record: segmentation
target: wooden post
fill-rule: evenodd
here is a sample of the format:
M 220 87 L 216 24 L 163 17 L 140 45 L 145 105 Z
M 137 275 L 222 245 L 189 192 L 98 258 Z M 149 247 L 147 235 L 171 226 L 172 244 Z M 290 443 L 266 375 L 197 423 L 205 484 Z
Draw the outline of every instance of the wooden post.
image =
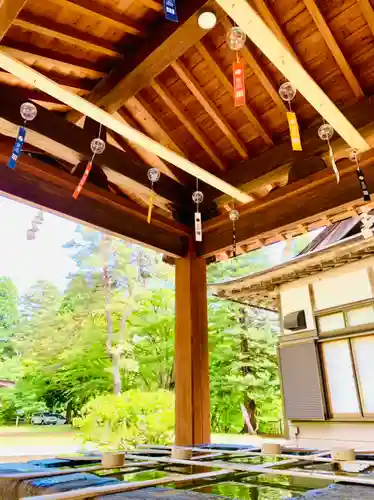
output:
M 208 334 L 207 303 L 206 266 L 205 259 L 197 258 L 194 248 L 191 248 L 188 257 L 176 260 L 176 324 L 175 357 L 176 405 L 176 445 L 183 446 L 210 443 L 210 401 L 209 378 Z

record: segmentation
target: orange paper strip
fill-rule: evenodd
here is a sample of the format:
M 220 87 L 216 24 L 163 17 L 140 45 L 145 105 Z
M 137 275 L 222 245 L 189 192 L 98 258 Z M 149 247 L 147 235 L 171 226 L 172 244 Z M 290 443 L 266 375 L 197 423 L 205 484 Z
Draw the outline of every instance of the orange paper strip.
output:
M 244 106 L 246 102 L 245 89 L 244 66 L 241 60 L 233 63 L 233 73 L 234 91 L 234 95 L 235 107 Z
M 81 179 L 75 191 L 74 190 L 73 198 L 76 199 L 78 198 L 86 182 L 92 168 L 92 162 L 89 162 Z

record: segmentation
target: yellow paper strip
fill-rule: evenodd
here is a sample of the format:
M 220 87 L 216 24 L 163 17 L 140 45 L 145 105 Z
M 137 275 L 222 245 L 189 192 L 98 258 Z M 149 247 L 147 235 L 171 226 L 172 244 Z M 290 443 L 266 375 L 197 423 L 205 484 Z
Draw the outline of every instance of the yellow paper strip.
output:
M 289 127 L 292 146 L 293 151 L 302 151 L 301 139 L 300 137 L 299 128 L 296 115 L 294 112 L 287 112 L 287 116 Z
M 150 196 L 149 201 L 148 215 L 147 220 L 148 224 L 152 223 L 151 222 L 152 214 L 153 210 L 154 198 L 154 193 L 153 190 Z

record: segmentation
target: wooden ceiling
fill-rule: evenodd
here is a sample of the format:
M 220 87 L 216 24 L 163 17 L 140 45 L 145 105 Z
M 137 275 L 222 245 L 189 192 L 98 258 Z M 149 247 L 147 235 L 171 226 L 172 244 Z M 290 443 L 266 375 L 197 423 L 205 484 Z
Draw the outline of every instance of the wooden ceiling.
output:
M 333 145 L 342 174 L 342 183 L 337 187 L 326 156 L 326 144 L 317 137 L 317 129 L 323 122 L 317 111 L 299 93 L 292 105 L 300 123 L 303 153 L 291 152 L 285 105 L 277 91 L 286 78 L 249 39 L 241 52 L 246 74 L 246 106 L 235 109 L 233 100 L 232 67 L 234 55 L 226 45 L 226 34 L 233 22 L 214 0 L 176 0 L 180 22 L 176 24 L 165 20 L 161 0 L 4 0 L 0 10 L 0 37 L 2 50 L 68 89 L 95 104 L 206 170 L 249 193 L 254 201 L 239 209 L 238 237 L 244 252 L 327 223 L 333 217 L 347 217 L 360 210 L 362 203 L 354 167 L 347 159 L 350 148 L 336 135 Z M 70 199 L 69 188 L 76 183 L 90 154 L 90 140 L 98 134 L 97 124 L 53 98 L 4 71 L 0 71 L 0 134 L 14 138 L 19 122 L 19 104 L 30 98 L 40 106 L 37 119 L 31 123 L 26 149 L 34 158 L 24 157 L 13 178 L 6 172 L 0 182 L 1 190 L 149 244 L 174 255 L 183 255 L 193 230 L 193 205 L 191 194 L 195 186 L 195 178 L 139 146 L 107 130 L 108 147 L 104 155 L 96 158 L 94 172 L 76 205 Z M 370 0 L 249 0 L 251 4 L 288 50 L 371 145 L 373 141 L 374 45 L 374 11 Z M 231 227 L 226 210 L 232 200 L 215 189 L 203 184 L 204 241 L 197 251 L 204 256 L 217 256 L 230 247 Z M 155 213 L 151 229 L 146 224 L 149 184 L 146 170 L 154 165 L 165 174 L 156 186 Z M 204 10 L 215 11 L 218 21 L 216 27 L 207 32 L 198 26 L 197 17 Z M 43 194 L 58 188 L 67 191 L 65 209 L 53 204 L 53 196 L 43 203 Z M 102 218 L 79 217 L 79 210 L 88 214 L 84 201 L 99 199 Z M 112 227 L 104 220 L 116 211 L 131 218 L 121 227 Z M 374 193 L 374 177 L 370 172 L 374 156 L 370 150 L 363 156 L 363 166 Z M 12 144 L 3 136 L 0 153 L 5 156 Z M 34 197 L 26 194 L 33 177 L 36 185 Z M 139 234 L 127 229 L 135 223 L 142 227 Z M 159 239 L 147 236 L 152 230 L 163 233 Z M 46 168 L 45 155 L 58 161 Z M 110 207 L 105 217 L 105 202 Z

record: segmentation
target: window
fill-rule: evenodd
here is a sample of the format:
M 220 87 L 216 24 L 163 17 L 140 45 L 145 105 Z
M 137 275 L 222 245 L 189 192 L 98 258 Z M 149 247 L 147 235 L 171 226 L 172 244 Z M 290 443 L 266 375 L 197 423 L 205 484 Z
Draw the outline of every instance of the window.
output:
M 373 362 L 374 350 L 374 336 L 366 336 L 322 343 L 322 353 L 323 363 L 330 415 L 334 418 L 361 418 L 374 416 L 374 366 Z
M 345 328 L 345 320 L 343 312 L 339 312 L 339 313 L 323 316 L 321 316 L 318 320 L 319 330 L 323 332 L 328 332 Z
M 321 313 L 323 314 L 318 317 L 318 327 L 320 332 L 325 333 L 346 328 L 361 326 L 361 325 L 374 324 L 374 306 L 371 304 L 360 307 L 345 307 L 344 310 L 324 315 L 322 310 Z

